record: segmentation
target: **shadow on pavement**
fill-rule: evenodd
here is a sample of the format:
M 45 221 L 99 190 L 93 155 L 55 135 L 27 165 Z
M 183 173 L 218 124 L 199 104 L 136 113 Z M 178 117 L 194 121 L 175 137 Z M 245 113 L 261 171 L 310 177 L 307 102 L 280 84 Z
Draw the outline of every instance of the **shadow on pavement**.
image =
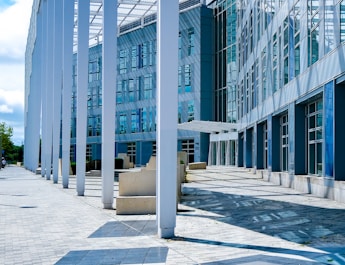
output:
M 59 265 L 68 264 L 104 264 L 102 265 L 110 264 L 144 264 L 165 263 L 167 258 L 168 251 L 168 247 L 153 247 L 151 248 L 141 248 L 119 249 L 109 249 L 91 250 L 71 251 L 68 253 L 57 262 L 55 264 Z
M 272 253 L 272 256 L 264 255 L 256 255 L 247 257 L 218 261 L 207 263 L 201 263 L 204 264 L 235 264 L 268 265 L 273 264 L 277 265 L 284 264 L 299 264 L 303 265 L 314 264 L 344 264 L 344 259 L 338 253 L 344 252 L 344 248 L 340 247 L 331 249 L 323 249 L 327 253 L 317 252 L 298 250 L 276 247 L 270 247 L 260 246 L 245 244 L 240 244 L 216 241 L 202 239 L 183 237 L 179 237 L 172 239 L 178 241 L 182 241 L 199 244 L 213 245 L 242 249 L 261 251 L 269 253 Z M 310 261 L 303 260 L 284 257 L 277 257 L 276 254 L 291 255 L 303 257 L 310 260 Z
M 290 264 L 297 265 L 312 265 L 319 264 L 319 262 L 308 261 L 304 260 L 291 259 L 287 258 L 279 257 L 279 260 L 275 257 L 264 255 L 253 255 L 255 256 L 251 256 L 242 258 L 228 260 L 224 260 L 213 262 L 207 263 L 203 263 L 203 265 L 220 265 L 224 264 L 229 265 L 288 265 L 286 264 L 292 265 Z
M 257 197 L 223 193 L 193 188 L 184 187 L 181 204 L 221 215 L 221 217 L 209 217 L 219 221 L 272 236 L 281 238 L 296 243 L 310 245 L 322 243 L 335 243 L 344 244 L 345 240 L 345 226 L 344 217 L 345 211 L 338 209 L 329 209 L 298 204 L 281 201 L 270 200 Z
M 91 238 L 114 237 L 129 237 L 145 235 L 154 235 L 157 233 L 156 220 L 135 220 L 133 221 L 112 221 L 108 222 L 98 229 L 92 234 L 88 237 Z

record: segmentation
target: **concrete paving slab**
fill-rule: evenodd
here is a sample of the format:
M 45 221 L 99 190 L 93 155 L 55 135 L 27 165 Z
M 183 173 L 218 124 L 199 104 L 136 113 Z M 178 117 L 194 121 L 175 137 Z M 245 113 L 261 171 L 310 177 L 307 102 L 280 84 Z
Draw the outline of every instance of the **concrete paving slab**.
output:
M 197 170 L 189 171 L 187 177 L 188 182 L 183 184 L 181 204 L 178 205 L 177 224 L 174 238 L 167 240 L 157 238 L 155 215 L 116 215 L 116 210 L 104 210 L 101 200 L 101 176 L 86 176 L 85 196 L 77 196 L 75 185 L 75 177 L 71 175 L 68 189 L 63 189 L 61 183 L 55 184 L 18 166 L 9 166 L 0 172 L 0 264 L 239 264 L 345 264 L 345 204 L 313 196 L 266 182 L 244 169 L 231 167 L 209 167 L 205 170 Z M 118 194 L 118 183 L 114 182 L 114 199 Z

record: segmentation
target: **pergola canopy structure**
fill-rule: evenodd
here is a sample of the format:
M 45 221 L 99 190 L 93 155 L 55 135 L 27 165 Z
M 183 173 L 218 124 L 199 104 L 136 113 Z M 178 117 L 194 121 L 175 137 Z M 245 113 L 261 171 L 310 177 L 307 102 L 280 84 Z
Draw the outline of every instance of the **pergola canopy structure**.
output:
M 63 187 L 68 188 L 70 149 L 71 96 L 73 69 L 73 53 L 77 53 L 76 60 L 77 73 L 76 78 L 76 129 L 76 189 L 78 196 L 84 196 L 85 186 L 85 172 L 87 113 L 88 68 L 90 46 L 102 43 L 102 185 L 102 201 L 105 209 L 112 209 L 114 194 L 114 170 L 116 97 L 114 88 L 116 81 L 117 35 L 157 22 L 157 141 L 158 145 L 156 203 L 158 235 L 165 238 L 173 237 L 176 219 L 177 111 L 178 61 L 178 41 L 179 11 L 205 2 L 198 0 L 77 0 L 34 0 L 26 52 L 26 115 L 25 142 L 26 150 L 34 150 L 35 155 L 25 151 L 25 166 L 33 170 L 38 167 L 39 142 L 42 138 L 41 151 L 41 175 L 49 181 L 52 174 L 54 183 L 58 183 L 60 143 L 62 141 L 62 169 Z M 37 159 L 28 159 L 31 155 Z
M 155 22 L 157 17 L 157 0 L 118 0 L 117 3 L 117 33 L 118 35 L 122 33 L 130 31 L 151 23 Z M 102 18 L 103 20 L 103 4 L 102 0 L 90 0 L 90 7 L 89 30 L 89 45 L 93 45 L 97 44 L 102 43 L 103 39 Z M 74 35 L 74 46 L 76 49 L 77 43 L 77 27 L 78 1 L 74 0 L 75 4 Z M 204 1 L 196 0 L 191 2 L 186 3 L 186 5 L 194 5 L 198 3 L 204 3 Z M 188 1 L 186 0 L 179 0 L 180 5 Z M 181 8 L 185 8 L 189 6 L 184 6 Z
M 178 124 L 178 129 L 182 130 L 186 130 L 202 132 L 207 133 L 213 133 L 232 132 L 236 132 L 238 127 L 239 126 L 235 123 L 230 123 L 220 122 L 210 121 L 192 120 L 194 121 Z
M 157 10 L 157 0 L 119 0 L 117 6 L 117 16 L 118 34 L 120 33 L 120 29 L 130 29 L 138 26 L 142 23 L 140 21 L 145 17 L 156 14 Z M 102 42 L 103 32 L 102 26 L 103 12 L 103 4 L 102 0 L 90 0 L 90 17 L 89 22 L 90 24 L 89 29 L 90 45 L 95 44 Z M 77 0 L 75 0 L 75 18 L 74 23 L 75 27 L 74 32 L 74 45 L 76 45 L 77 37 L 77 15 L 78 11 Z

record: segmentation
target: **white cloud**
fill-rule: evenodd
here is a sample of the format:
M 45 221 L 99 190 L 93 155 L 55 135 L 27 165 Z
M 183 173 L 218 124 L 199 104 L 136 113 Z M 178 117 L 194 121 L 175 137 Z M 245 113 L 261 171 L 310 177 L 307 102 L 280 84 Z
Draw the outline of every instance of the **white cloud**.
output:
M 0 95 L 1 95 L 0 99 L 1 103 L 4 103 L 11 106 L 16 105 L 24 106 L 24 81 L 25 77 L 24 70 L 24 64 L 13 64 L 5 65 L 0 63 Z
M 0 112 L 3 113 L 13 113 L 13 109 L 11 108 L 9 108 L 9 106 L 2 104 L 4 105 L 0 105 Z
M 13 127 L 13 136 L 12 138 L 15 144 L 20 144 L 24 138 L 24 123 L 23 119 L 24 103 L 24 93 L 25 89 L 24 85 L 25 75 L 24 68 L 25 70 L 25 51 L 28 32 L 33 0 L 10 0 L 2 4 L 0 11 L 0 98 L 0 120 Z M 6 3 L 11 5 L 7 6 L 6 7 Z
M 14 4 L 5 9 L 0 12 L 0 58 L 3 57 L 18 60 L 24 60 L 25 49 L 28 30 L 32 7 L 32 0 L 16 0 Z

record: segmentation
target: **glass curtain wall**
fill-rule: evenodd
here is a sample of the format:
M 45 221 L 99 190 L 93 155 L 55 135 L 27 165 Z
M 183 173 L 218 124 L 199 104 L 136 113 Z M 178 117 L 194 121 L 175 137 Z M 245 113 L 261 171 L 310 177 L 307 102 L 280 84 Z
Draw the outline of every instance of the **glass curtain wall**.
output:
M 323 135 L 322 131 L 323 123 L 323 103 L 322 98 L 306 105 L 306 113 L 307 135 L 308 169 L 308 174 L 322 176 L 322 155 Z
M 231 122 L 235 123 L 237 119 L 236 96 L 237 82 L 236 50 L 236 36 L 237 18 L 236 1 L 234 0 L 226 1 L 218 1 L 217 7 L 215 7 L 215 22 L 216 46 L 215 69 L 216 76 L 215 81 L 215 121 L 227 122 Z

